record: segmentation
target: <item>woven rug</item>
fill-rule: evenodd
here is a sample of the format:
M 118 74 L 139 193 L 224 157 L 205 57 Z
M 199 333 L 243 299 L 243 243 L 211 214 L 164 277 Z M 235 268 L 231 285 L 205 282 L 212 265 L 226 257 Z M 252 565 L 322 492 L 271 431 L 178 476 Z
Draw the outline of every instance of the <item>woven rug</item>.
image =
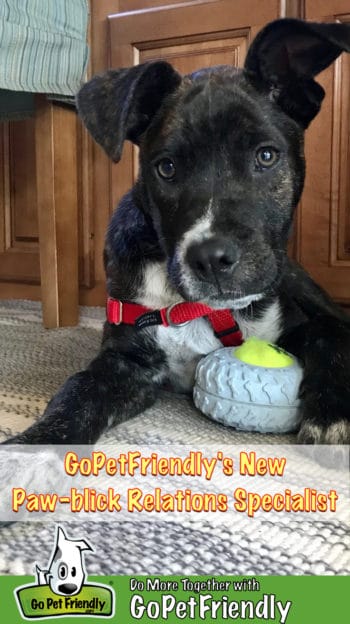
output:
M 333 519 L 294 515 L 290 517 L 283 516 L 272 522 L 269 514 L 263 514 L 248 523 L 237 514 L 237 521 L 227 520 L 214 521 L 204 514 L 179 518 L 142 518 L 110 522 L 65 522 L 69 537 L 88 536 L 98 556 L 87 554 L 87 566 L 90 574 L 315 574 L 350 574 L 349 516 L 345 513 L 335 515 Z M 69 375 L 83 368 L 99 349 L 104 310 L 96 308 L 82 308 L 80 325 L 75 328 L 45 330 L 42 325 L 40 305 L 32 302 L 2 301 L 0 305 L 0 440 L 22 430 L 40 417 L 46 403 Z M 107 432 L 101 442 L 108 444 L 115 441 L 129 448 L 145 445 L 157 448 L 168 445 L 185 445 L 198 449 L 209 444 L 213 448 L 237 445 L 243 448 L 253 444 L 294 444 L 294 435 L 278 436 L 238 432 L 210 421 L 197 411 L 190 400 L 183 396 L 164 393 L 154 407 L 130 421 Z M 17 522 L 0 526 L 0 574 L 33 574 L 33 561 L 38 561 L 51 551 L 55 526 L 53 522 Z M 309 478 L 318 474 L 318 466 L 310 462 L 306 468 Z M 331 474 L 323 489 L 328 490 L 334 481 Z

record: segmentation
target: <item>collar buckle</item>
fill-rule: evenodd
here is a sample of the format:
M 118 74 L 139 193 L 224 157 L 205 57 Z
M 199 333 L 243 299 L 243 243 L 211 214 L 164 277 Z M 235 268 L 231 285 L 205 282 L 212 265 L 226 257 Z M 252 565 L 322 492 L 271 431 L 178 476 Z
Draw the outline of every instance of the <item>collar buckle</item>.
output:
M 107 303 L 107 317 L 109 322 L 117 326 L 123 323 L 123 302 L 119 300 L 115 300 L 111 298 L 108 298 Z
M 169 326 L 174 327 L 181 327 L 186 325 L 189 324 L 190 320 L 189 321 L 179 322 L 174 322 L 171 318 L 171 311 L 178 305 L 182 303 L 183 302 L 177 302 L 166 308 L 165 315 L 166 320 Z

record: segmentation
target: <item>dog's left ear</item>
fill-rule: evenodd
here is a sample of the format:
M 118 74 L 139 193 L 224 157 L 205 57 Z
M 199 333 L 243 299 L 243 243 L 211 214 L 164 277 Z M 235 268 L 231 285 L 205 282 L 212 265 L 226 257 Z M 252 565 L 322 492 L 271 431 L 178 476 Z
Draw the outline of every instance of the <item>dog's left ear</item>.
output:
M 127 139 L 137 144 L 163 102 L 164 98 L 177 88 L 182 79 L 170 64 L 164 61 L 155 61 L 138 65 L 127 69 L 111 70 L 101 75 L 96 76 L 84 85 L 77 95 L 76 100 L 79 114 L 96 142 L 102 146 L 108 155 L 114 162 L 118 162 L 121 157 L 124 140 Z
M 341 23 L 310 23 L 295 19 L 281 19 L 270 23 L 258 34 L 249 49 L 245 64 L 245 69 L 257 88 L 270 91 L 270 97 L 275 100 L 284 111 L 305 129 L 319 111 L 325 93 L 322 87 L 313 78 L 327 67 L 344 51 L 350 52 L 350 25 Z

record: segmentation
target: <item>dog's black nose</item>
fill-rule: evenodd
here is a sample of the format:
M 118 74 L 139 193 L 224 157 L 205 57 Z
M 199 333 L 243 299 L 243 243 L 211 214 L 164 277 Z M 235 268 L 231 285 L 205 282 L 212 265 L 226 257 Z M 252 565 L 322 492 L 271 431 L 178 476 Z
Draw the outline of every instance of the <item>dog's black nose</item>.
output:
M 64 594 L 69 595 L 73 594 L 77 589 L 78 588 L 77 585 L 69 583 L 64 583 L 66 584 L 60 584 L 58 587 L 59 591 Z
M 229 277 L 238 262 L 239 258 L 239 252 L 236 246 L 230 241 L 223 238 L 213 237 L 200 243 L 196 243 L 190 246 L 186 255 L 186 259 L 189 265 L 198 278 L 204 281 L 214 282 L 225 276 Z

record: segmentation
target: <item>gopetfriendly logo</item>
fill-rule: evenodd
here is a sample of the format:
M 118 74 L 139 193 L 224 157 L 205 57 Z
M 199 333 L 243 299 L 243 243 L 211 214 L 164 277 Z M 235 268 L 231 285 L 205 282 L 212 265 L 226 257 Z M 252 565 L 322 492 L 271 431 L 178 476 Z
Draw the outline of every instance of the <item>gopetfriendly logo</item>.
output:
M 68 538 L 61 526 L 56 528 L 56 538 L 49 565 L 47 569 L 40 569 L 36 564 L 36 584 L 23 586 L 15 590 L 16 601 L 22 617 L 31 620 L 54 617 L 63 617 L 75 615 L 87 617 L 112 617 L 114 613 L 115 596 L 113 590 L 105 585 L 85 583 L 87 577 L 84 560 L 84 552 L 88 550 L 94 552 L 91 546 L 86 539 L 74 540 Z

